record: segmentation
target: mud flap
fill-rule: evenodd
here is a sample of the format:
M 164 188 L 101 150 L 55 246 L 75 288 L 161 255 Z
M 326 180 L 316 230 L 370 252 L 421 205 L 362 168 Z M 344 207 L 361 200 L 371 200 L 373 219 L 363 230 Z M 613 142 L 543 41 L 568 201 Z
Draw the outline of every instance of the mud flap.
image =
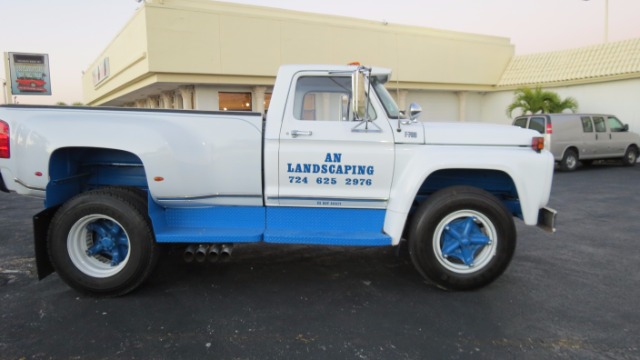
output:
M 34 242 L 35 256 L 38 278 L 40 281 L 55 271 L 50 261 L 50 258 L 48 252 L 47 240 L 49 227 L 52 219 L 59 207 L 52 207 L 37 214 L 33 217 L 34 235 Z

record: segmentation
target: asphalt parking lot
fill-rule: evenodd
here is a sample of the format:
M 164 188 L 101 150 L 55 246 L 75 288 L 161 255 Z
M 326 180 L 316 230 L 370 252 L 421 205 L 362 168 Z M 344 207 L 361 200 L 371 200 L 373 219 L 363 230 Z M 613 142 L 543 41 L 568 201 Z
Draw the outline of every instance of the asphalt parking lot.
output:
M 555 175 L 551 206 L 559 211 L 557 234 L 549 234 L 518 222 L 519 239 L 515 257 L 504 275 L 490 286 L 474 292 L 445 292 L 425 283 L 407 260 L 394 256 L 393 249 L 247 245 L 236 248 L 231 262 L 224 264 L 182 264 L 180 251 L 167 249 L 151 279 L 135 292 L 116 299 L 98 299 L 79 295 L 64 284 L 55 273 L 42 281 L 36 280 L 33 254 L 31 216 L 40 210 L 42 201 L 0 192 L 0 359 L 422 359 L 640 359 L 640 250 L 639 243 L 640 165 L 629 169 L 612 163 Z

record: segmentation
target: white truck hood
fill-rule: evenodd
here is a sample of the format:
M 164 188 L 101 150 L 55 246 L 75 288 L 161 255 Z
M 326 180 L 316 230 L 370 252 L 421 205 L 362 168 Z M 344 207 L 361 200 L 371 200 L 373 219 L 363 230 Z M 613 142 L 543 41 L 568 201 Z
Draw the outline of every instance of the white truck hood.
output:
M 423 123 L 425 134 L 425 144 L 430 145 L 476 145 L 521 146 L 530 146 L 533 137 L 540 136 L 539 132 L 514 126 L 482 123 L 446 123 Z

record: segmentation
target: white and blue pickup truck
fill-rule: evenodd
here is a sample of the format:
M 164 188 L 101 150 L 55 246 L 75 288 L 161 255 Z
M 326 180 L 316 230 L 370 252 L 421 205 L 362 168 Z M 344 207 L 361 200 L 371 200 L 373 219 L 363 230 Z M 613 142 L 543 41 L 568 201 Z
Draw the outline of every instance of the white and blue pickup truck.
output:
M 70 286 L 82 292 L 100 296 L 120 296 L 137 288 L 153 270 L 161 244 L 184 244 L 184 259 L 213 260 L 230 255 L 233 244 L 251 243 L 300 244 L 355 246 L 398 246 L 405 243 L 418 272 L 440 287 L 456 290 L 474 289 L 489 284 L 506 270 L 516 247 L 515 217 L 554 232 L 555 211 L 546 207 L 550 196 L 554 161 L 537 131 L 510 126 L 457 123 L 424 123 L 416 120 L 420 108 L 415 104 L 402 113 L 384 86 L 391 70 L 353 65 L 285 65 L 279 69 L 267 117 L 258 113 L 110 108 L 89 108 L 9 105 L 0 107 L 0 190 L 44 198 L 44 210 L 34 217 L 35 252 L 39 279 L 55 271 Z

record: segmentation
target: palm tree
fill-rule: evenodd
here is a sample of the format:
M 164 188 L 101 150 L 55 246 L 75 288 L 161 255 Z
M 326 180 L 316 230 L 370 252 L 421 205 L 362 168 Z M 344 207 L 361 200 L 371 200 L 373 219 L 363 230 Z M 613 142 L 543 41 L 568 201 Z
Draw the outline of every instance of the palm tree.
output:
M 561 113 L 565 110 L 569 110 L 575 113 L 578 109 L 578 104 L 577 100 L 572 97 L 568 97 L 563 100 L 558 99 L 558 101 L 555 101 L 550 104 L 549 113 Z
M 534 89 L 524 87 L 517 89 L 514 93 L 514 101 L 507 107 L 506 112 L 509 117 L 512 117 L 512 114 L 515 109 L 520 108 L 523 115 L 528 113 L 532 114 L 541 113 L 560 113 L 566 110 L 571 110 L 572 112 L 576 112 L 578 108 L 577 100 L 571 97 L 567 97 L 563 101 L 556 92 L 544 90 L 539 86 Z

